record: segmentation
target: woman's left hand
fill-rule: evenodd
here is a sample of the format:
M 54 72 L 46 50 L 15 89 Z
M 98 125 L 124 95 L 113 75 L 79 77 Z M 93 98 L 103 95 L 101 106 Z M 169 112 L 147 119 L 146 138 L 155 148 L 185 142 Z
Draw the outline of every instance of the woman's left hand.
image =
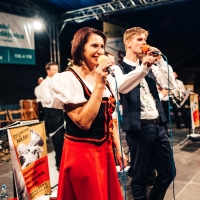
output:
M 127 165 L 128 161 L 128 159 L 124 153 L 123 151 L 123 155 L 122 157 L 121 151 L 116 151 L 116 157 L 118 162 L 120 166 L 120 171 L 124 169 Z
M 108 66 L 109 68 L 112 64 L 110 60 L 108 59 L 109 60 L 105 60 L 99 64 L 95 71 L 95 73 L 96 79 L 100 78 L 101 81 L 103 79 L 106 83 L 107 81 L 106 77 L 109 73 L 108 70 Z

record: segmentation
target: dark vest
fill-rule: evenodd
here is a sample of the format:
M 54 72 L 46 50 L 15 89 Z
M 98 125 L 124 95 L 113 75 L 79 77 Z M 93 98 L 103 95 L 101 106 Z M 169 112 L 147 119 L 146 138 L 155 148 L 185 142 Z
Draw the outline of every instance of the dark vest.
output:
M 140 85 L 139 83 L 136 87 L 126 94 L 120 94 L 122 100 L 123 110 L 123 114 L 122 127 L 123 131 L 141 130 L 141 125 L 140 114 L 141 110 L 140 93 Z M 156 80 L 152 72 L 152 70 L 150 70 L 148 74 L 144 77 L 149 87 L 150 91 L 150 92 L 154 98 L 155 102 L 156 102 L 156 106 L 158 110 L 161 121 L 164 122 L 166 121 L 166 117 L 161 103 L 159 97 L 156 85 Z M 126 74 L 135 69 L 135 67 L 129 65 L 124 62 L 123 61 L 120 65 L 120 66 L 124 74 Z
M 113 127 L 112 120 L 112 113 L 114 112 L 115 108 L 115 100 L 114 96 L 111 91 L 108 82 L 107 85 L 106 85 L 110 91 L 112 95 L 111 94 L 110 98 L 106 97 L 102 97 L 102 100 L 99 111 L 91 126 L 89 130 L 84 130 L 78 127 L 71 119 L 66 113 L 64 114 L 66 123 L 66 132 L 65 137 L 71 140 L 78 142 L 86 142 L 94 144 L 99 146 L 103 144 L 112 135 L 111 132 Z M 68 67 L 68 71 L 70 71 L 74 74 L 81 84 L 83 88 L 85 99 L 89 100 L 91 93 L 85 84 L 82 80 L 74 70 Z M 65 109 L 65 104 L 64 107 Z

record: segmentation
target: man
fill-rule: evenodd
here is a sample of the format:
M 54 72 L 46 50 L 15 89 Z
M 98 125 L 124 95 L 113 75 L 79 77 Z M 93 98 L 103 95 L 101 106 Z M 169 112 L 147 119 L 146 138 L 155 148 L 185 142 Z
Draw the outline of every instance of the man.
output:
M 151 47 L 149 48 L 147 53 L 143 56 L 142 48 L 145 43 L 149 32 L 139 27 L 135 27 L 126 30 L 124 34 L 124 42 L 126 53 L 120 68 L 116 66 L 114 72 L 118 83 L 119 91 L 122 95 L 123 113 L 122 129 L 126 132 L 126 139 L 129 147 L 131 159 L 132 178 L 131 185 L 134 200 L 147 200 L 146 188 L 148 173 L 147 174 L 150 157 L 157 172 L 157 176 L 149 196 L 149 200 L 163 200 L 167 189 L 175 176 L 175 167 L 171 148 L 165 128 L 162 124 L 167 120 L 161 104 L 156 86 L 156 82 L 163 88 L 167 88 L 172 89 L 175 83 L 173 72 L 171 67 L 167 65 L 167 64 L 160 55 L 161 53 L 157 48 Z M 139 60 L 142 55 L 142 61 Z M 158 52 L 159 54 L 155 54 L 154 52 Z
M 59 170 L 62 152 L 64 137 L 65 130 L 64 129 L 64 120 L 63 111 L 62 109 L 58 109 L 52 108 L 53 99 L 54 99 L 52 90 L 49 86 L 49 82 L 51 77 L 53 77 L 54 74 L 58 73 L 58 66 L 56 63 L 50 62 L 51 63 L 47 63 L 45 68 L 47 75 L 46 79 L 44 79 L 40 85 L 40 90 L 42 95 L 41 97 L 41 101 L 42 105 L 45 109 L 45 122 L 47 123 L 47 127 L 49 132 L 49 135 L 52 139 L 53 147 L 54 145 L 56 164 L 57 170 Z
M 41 99 L 42 93 L 41 95 L 40 87 L 39 87 L 41 83 L 44 79 L 43 77 L 39 77 L 38 80 L 38 86 L 35 87 L 34 93 L 36 97 L 36 101 L 38 102 L 39 116 L 39 121 L 44 121 L 44 108 L 43 108 L 41 103 Z
M 178 75 L 175 71 L 173 72 L 175 79 L 176 83 L 176 87 L 174 88 L 173 93 L 174 93 L 176 97 L 181 98 L 185 97 L 184 96 L 185 91 L 186 93 L 185 87 L 182 81 L 178 79 Z
M 188 126 L 190 121 L 188 115 L 187 116 L 187 111 L 185 107 L 185 102 L 179 109 L 176 104 L 172 102 L 172 104 L 174 115 L 176 127 L 179 129 L 181 126 L 181 119 L 178 114 L 180 112 L 182 116 L 182 118 L 186 129 Z M 174 96 L 175 100 L 177 104 L 181 104 L 180 103 L 184 97 L 184 96 L 186 93 L 185 87 L 182 81 L 178 79 L 178 75 L 175 71 L 174 74 L 175 79 L 176 83 L 176 86 L 172 92 L 172 93 Z

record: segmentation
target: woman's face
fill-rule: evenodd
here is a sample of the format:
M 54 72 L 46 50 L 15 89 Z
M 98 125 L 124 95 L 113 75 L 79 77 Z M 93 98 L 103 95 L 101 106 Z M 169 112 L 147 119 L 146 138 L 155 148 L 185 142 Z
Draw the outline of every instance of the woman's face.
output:
M 98 57 L 103 54 L 104 54 L 104 47 L 105 49 L 104 41 L 102 37 L 96 34 L 91 34 L 88 39 L 84 46 L 83 57 L 84 55 L 84 61 L 87 66 L 92 69 L 97 66 L 98 62 Z

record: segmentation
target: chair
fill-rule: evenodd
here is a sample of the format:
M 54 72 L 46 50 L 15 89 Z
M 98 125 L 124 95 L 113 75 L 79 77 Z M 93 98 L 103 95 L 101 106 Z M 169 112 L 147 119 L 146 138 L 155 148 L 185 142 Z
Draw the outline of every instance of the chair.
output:
M 27 117 L 27 121 L 28 120 L 38 119 L 38 116 L 37 116 L 35 111 L 37 107 L 37 105 L 36 107 L 37 103 L 35 100 L 31 100 L 27 99 L 29 100 L 20 100 L 20 102 L 19 103 L 21 108 Z
M 32 102 L 32 107 L 37 117 L 38 120 L 39 118 L 39 111 L 40 113 L 39 108 L 39 103 L 35 100 L 37 99 L 33 99 Z
M 3 123 L 10 123 L 11 121 L 9 118 L 7 111 L 2 110 L 1 112 L 0 110 L 0 124 Z
M 12 122 L 19 121 L 27 120 L 27 116 L 26 115 L 23 111 L 24 110 L 20 109 L 18 110 L 8 110 L 8 113 L 10 118 Z

